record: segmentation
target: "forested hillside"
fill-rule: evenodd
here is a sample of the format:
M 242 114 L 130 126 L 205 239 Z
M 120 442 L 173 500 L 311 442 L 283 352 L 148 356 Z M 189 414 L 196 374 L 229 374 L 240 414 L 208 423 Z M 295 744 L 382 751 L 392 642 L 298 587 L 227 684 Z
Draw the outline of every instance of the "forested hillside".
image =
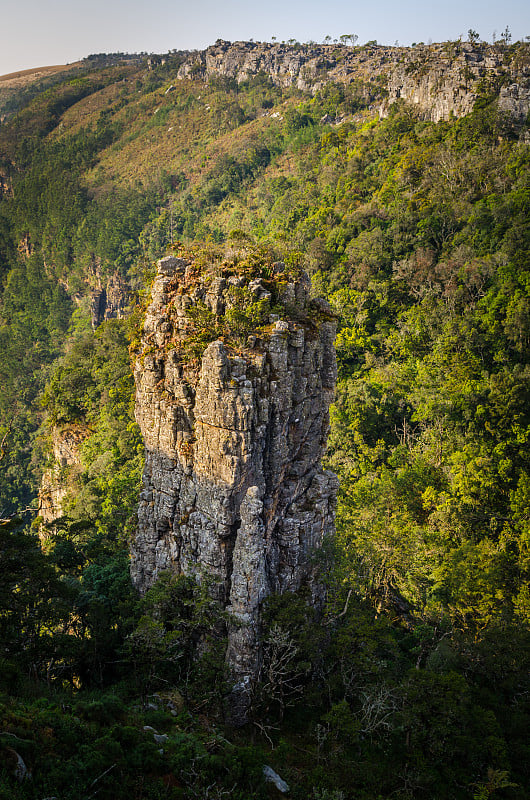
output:
M 9 98 L 8 116 L 0 126 L 0 633 L 0 797 L 11 798 L 262 798 L 279 796 L 261 770 L 268 763 L 289 783 L 291 798 L 325 800 L 528 798 L 530 567 L 530 160 L 528 118 L 499 108 L 499 93 L 510 84 L 509 67 L 530 70 L 529 44 L 501 42 L 496 47 L 505 67 L 485 76 L 471 114 L 434 123 L 400 100 L 378 115 L 390 91 L 378 72 L 347 83 L 325 82 L 313 93 L 277 85 L 263 71 L 242 81 L 192 70 L 184 80 L 176 78 L 189 53 L 150 61 L 99 56 Z M 262 677 L 252 697 L 251 723 L 238 731 L 226 726 L 226 685 L 220 638 L 223 616 L 204 587 L 165 575 L 140 600 L 130 587 L 128 555 L 140 489 L 144 447 L 134 417 L 134 385 L 131 368 L 156 260 L 168 252 L 305 267 L 338 316 L 339 385 L 332 411 L 327 464 L 340 478 L 336 540 L 322 559 L 329 604 L 319 621 L 302 593 L 268 600 Z M 96 305 L 118 285 L 130 308 L 125 315 Z

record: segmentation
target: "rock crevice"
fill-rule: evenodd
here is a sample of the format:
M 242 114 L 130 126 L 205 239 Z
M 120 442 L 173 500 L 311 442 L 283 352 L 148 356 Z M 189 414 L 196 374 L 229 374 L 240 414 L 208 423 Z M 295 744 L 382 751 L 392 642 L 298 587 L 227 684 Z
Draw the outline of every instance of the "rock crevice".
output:
M 400 99 L 413 106 L 420 116 L 436 122 L 470 114 L 478 97 L 489 86 L 488 92 L 498 94 L 501 87 L 511 85 L 502 89 L 500 97 L 500 109 L 520 120 L 528 114 L 530 99 L 530 69 L 528 65 L 528 43 L 519 43 L 519 52 L 514 58 L 502 44 L 489 45 L 483 42 L 447 42 L 409 47 L 368 45 L 361 47 L 315 43 L 291 46 L 283 43 L 233 42 L 218 40 L 214 45 L 189 55 L 179 69 L 178 78 L 184 79 L 200 75 L 207 80 L 222 77 L 242 83 L 260 74 L 266 74 L 274 84 L 283 87 L 295 86 L 300 90 L 314 94 L 330 81 L 353 85 L 384 117 L 392 104 Z M 323 122 L 333 119 L 327 115 Z
M 335 323 L 329 306 L 309 299 L 309 280 L 303 272 L 290 277 L 278 263 L 265 280 L 225 266 L 199 272 L 192 260 L 170 257 L 160 260 L 135 366 L 136 416 L 146 444 L 146 460 L 140 504 L 138 534 L 132 551 L 132 579 L 141 592 L 149 588 L 163 569 L 209 581 L 211 592 L 229 613 L 227 661 L 235 684 L 254 679 L 259 666 L 260 605 L 271 592 L 293 592 L 306 585 L 314 604 L 322 603 L 322 591 L 312 558 L 314 552 L 333 531 L 337 478 L 320 466 L 329 427 L 328 411 L 336 381 L 334 343 Z M 245 307 L 237 308 L 233 286 L 253 298 L 262 296 L 258 324 L 252 332 L 238 328 L 236 339 L 223 325 L 223 311 L 232 308 L 244 315 Z M 205 333 L 197 321 L 199 314 L 218 336 L 198 349 L 190 350 Z M 269 314 L 271 297 L 282 317 Z

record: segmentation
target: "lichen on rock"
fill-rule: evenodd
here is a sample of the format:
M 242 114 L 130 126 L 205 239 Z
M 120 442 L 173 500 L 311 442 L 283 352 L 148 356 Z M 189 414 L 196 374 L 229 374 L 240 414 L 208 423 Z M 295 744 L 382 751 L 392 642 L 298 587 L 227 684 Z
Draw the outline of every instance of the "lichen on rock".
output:
M 135 363 L 136 417 L 145 439 L 146 457 L 137 536 L 132 551 L 132 579 L 140 591 L 148 590 L 163 569 L 208 581 L 212 594 L 229 613 L 227 662 L 234 685 L 244 687 L 258 675 L 260 655 L 260 606 L 271 593 L 295 592 L 305 585 L 315 605 L 322 604 L 323 594 L 312 555 L 333 532 L 337 478 L 321 466 L 329 428 L 328 412 L 336 381 L 334 342 L 335 320 L 327 303 L 310 299 L 310 280 L 302 270 L 285 269 L 285 264 L 233 258 L 220 264 L 200 264 L 198 258 L 169 257 L 159 261 Z

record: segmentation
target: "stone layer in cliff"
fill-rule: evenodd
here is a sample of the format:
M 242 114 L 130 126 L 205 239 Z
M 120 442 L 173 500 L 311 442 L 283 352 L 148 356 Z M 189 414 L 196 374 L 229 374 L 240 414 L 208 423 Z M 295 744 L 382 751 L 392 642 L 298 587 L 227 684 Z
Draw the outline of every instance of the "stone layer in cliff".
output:
M 214 596 L 229 613 L 227 661 L 234 683 L 242 687 L 256 676 L 260 658 L 259 635 L 261 603 L 273 592 L 293 592 L 305 585 L 314 605 L 323 602 L 313 554 L 333 531 L 337 478 L 321 467 L 328 432 L 328 411 L 336 383 L 333 316 L 325 301 L 310 300 L 310 281 L 303 271 L 290 278 L 282 264 L 269 265 L 265 278 L 234 263 L 200 271 L 192 260 L 169 257 L 159 261 L 135 366 L 136 414 L 146 445 L 146 461 L 139 510 L 139 525 L 132 556 L 132 579 L 141 592 L 149 588 L 163 569 L 207 581 Z M 250 334 L 242 322 L 249 319 L 241 300 L 245 299 L 261 322 Z M 204 325 L 210 326 L 214 341 L 204 344 Z M 269 313 L 273 304 L 278 314 Z
M 309 44 L 289 46 L 283 43 L 245 42 L 230 42 L 218 40 L 214 45 L 189 55 L 180 68 L 178 78 L 183 79 L 200 75 L 206 79 L 222 76 L 241 83 L 259 74 L 266 74 L 274 84 L 285 88 L 293 86 L 314 94 L 329 82 L 354 83 L 365 99 L 377 106 L 381 116 L 386 116 L 392 104 L 401 99 L 413 106 L 421 117 L 436 122 L 470 114 L 480 93 L 497 94 L 502 88 L 500 109 L 522 120 L 528 112 L 530 100 L 530 44 L 519 41 L 512 52 L 501 44 L 489 45 L 483 42 L 449 42 L 409 47 L 367 46 L 355 47 L 333 44 Z

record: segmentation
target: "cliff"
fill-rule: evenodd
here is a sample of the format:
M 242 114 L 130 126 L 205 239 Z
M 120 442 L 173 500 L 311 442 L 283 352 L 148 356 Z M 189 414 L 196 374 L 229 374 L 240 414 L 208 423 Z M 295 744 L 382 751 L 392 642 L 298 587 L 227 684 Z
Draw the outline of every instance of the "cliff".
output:
M 242 82 L 260 73 L 268 75 L 275 84 L 284 87 L 296 86 L 300 90 L 314 93 L 331 81 L 354 84 L 363 95 L 373 99 L 381 115 L 386 115 L 391 104 L 401 99 L 415 106 L 421 116 L 432 121 L 447 120 L 452 115 L 460 117 L 470 113 L 479 94 L 492 89 L 497 95 L 502 86 L 504 90 L 504 110 L 522 117 L 526 115 L 530 106 L 530 46 L 520 42 L 513 51 L 499 44 L 450 42 L 412 47 L 395 47 L 373 46 L 355 47 L 327 44 L 292 45 L 245 42 L 230 42 L 219 40 L 215 45 L 189 56 L 179 69 L 178 77 L 182 79 L 199 75 L 208 80 L 215 77 L 223 77 Z M 516 103 L 511 102 L 514 95 L 517 99 Z
M 87 434 L 87 429 L 81 426 L 69 426 L 62 429 L 53 428 L 51 448 L 53 460 L 51 465 L 44 472 L 41 479 L 38 496 L 38 515 L 42 520 L 43 524 L 40 529 L 40 536 L 45 539 L 48 534 L 44 526 L 50 526 L 54 521 L 63 516 L 63 502 L 68 494 L 70 486 L 67 478 L 68 474 L 80 467 L 81 463 L 79 449 Z
M 130 293 L 129 288 L 125 280 L 117 273 L 108 277 L 105 287 L 102 283 L 99 274 L 97 276 L 98 287 L 90 292 L 90 313 L 92 326 L 94 330 L 104 321 L 111 319 L 120 319 L 124 317 L 126 313 L 130 297 Z
M 290 276 L 282 263 L 250 267 L 236 258 L 221 265 L 199 267 L 198 261 L 169 257 L 159 261 L 135 366 L 136 416 L 146 444 L 146 461 L 139 510 L 138 534 L 133 548 L 132 578 L 142 592 L 152 585 L 161 569 L 208 581 L 212 593 L 229 613 L 227 661 L 243 717 L 245 688 L 259 672 L 260 606 L 271 592 L 293 592 L 306 585 L 315 606 L 323 600 L 312 556 L 333 529 L 337 478 L 321 468 L 321 460 L 328 434 L 328 411 L 335 387 L 334 321 L 326 302 L 309 299 L 310 280 L 303 271 Z

